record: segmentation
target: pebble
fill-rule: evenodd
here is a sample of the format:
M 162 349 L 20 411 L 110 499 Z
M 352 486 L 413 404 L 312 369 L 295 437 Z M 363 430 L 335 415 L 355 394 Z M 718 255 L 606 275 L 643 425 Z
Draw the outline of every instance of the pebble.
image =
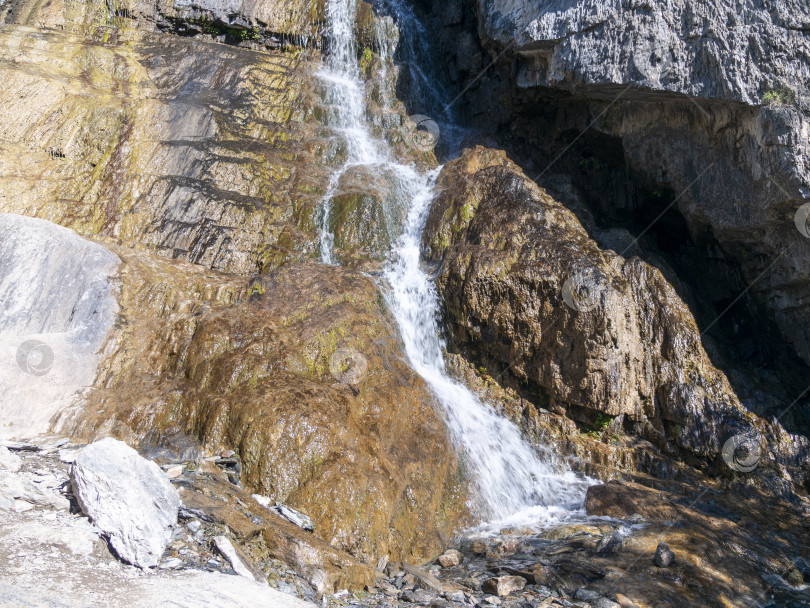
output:
M 177 558 L 171 558 L 164 561 L 159 567 L 161 569 L 177 569 L 181 567 L 184 563 L 181 559 Z
M 439 564 L 444 568 L 455 566 L 461 564 L 461 554 L 458 550 L 450 549 L 438 558 Z
M 186 525 L 186 526 L 190 532 L 194 533 L 198 532 L 201 528 L 202 525 L 200 521 L 196 519 L 194 519 L 189 521 Z
M 621 533 L 617 530 L 612 532 L 601 539 L 596 549 L 597 553 L 610 554 L 616 553 L 622 549 L 624 544 L 624 539 Z
M 661 542 L 657 546 L 654 557 L 654 562 L 656 566 L 663 568 L 669 567 L 674 562 L 675 556 L 669 547 L 665 542 Z

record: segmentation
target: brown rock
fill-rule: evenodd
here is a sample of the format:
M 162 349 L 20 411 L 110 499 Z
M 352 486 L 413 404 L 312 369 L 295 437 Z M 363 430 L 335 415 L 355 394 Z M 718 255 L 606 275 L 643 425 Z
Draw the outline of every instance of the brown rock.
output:
M 224 276 L 184 264 L 151 261 L 147 266 L 138 256 L 124 255 L 127 264 L 122 291 L 122 312 L 130 320 L 116 340 L 119 346 L 105 366 L 110 373 L 72 428 L 77 434 L 107 433 L 119 419 L 134 436 L 184 432 L 200 438 L 208 451 L 226 445 L 240 454 L 241 482 L 252 491 L 306 513 L 315 522 L 316 536 L 372 565 L 382 556 L 427 559 L 441 549 L 465 514 L 464 485 L 443 421 L 425 384 L 405 362 L 394 323 L 380 304 L 381 297 L 373 280 L 356 271 L 319 265 L 292 264 L 256 282 Z M 348 357 L 364 364 L 347 370 L 341 365 Z
M 513 592 L 521 590 L 525 587 L 527 580 L 519 576 L 510 576 L 503 576 L 486 579 L 482 585 L 483 592 L 502 597 L 507 596 Z
M 596 425 L 607 416 L 625 415 L 648 440 L 700 456 L 707 465 L 718 456 L 729 423 L 744 428 L 766 424 L 744 408 L 723 374 L 711 365 L 692 314 L 659 270 L 637 258 L 626 259 L 609 250 L 600 250 L 573 213 L 530 180 L 504 153 L 478 147 L 445 166 L 438 181 L 440 193 L 430 212 L 422 240 L 429 261 L 440 265 L 436 280 L 454 347 L 503 383 L 526 387 L 547 410 L 559 408 L 583 424 Z
M 460 565 L 462 557 L 460 552 L 451 548 L 438 558 L 440 565 L 445 568 Z
M 588 487 L 585 504 L 586 512 L 590 515 L 615 517 L 625 519 L 638 514 L 648 521 L 674 521 L 680 518 L 677 510 L 665 495 L 647 487 L 625 482 L 610 482 L 605 484 Z

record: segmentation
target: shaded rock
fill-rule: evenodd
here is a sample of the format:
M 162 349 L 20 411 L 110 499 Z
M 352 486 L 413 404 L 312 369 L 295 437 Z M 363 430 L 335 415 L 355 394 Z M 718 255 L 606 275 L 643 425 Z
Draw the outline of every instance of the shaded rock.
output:
M 522 590 L 525 586 L 527 582 L 525 579 L 519 576 L 502 576 L 486 579 L 482 585 L 482 590 L 486 593 L 502 597 L 511 594 L 512 592 Z
M 585 508 L 588 515 L 607 516 L 626 519 L 638 514 L 649 521 L 675 521 L 680 517 L 677 509 L 663 496 L 646 487 L 628 483 L 609 482 L 609 483 L 589 487 L 586 495 Z
M 177 492 L 157 465 L 140 457 L 135 450 L 112 438 L 106 438 L 81 450 L 71 468 L 70 474 L 73 491 L 82 509 L 109 538 L 111 546 L 123 560 L 140 567 L 156 567 L 172 533 L 172 527 L 176 524 L 180 499 Z
M 604 536 L 599 542 L 596 549 L 597 553 L 603 553 L 608 555 L 619 551 L 622 549 L 624 542 L 624 536 L 617 530 L 607 535 Z
M 654 562 L 656 566 L 663 568 L 669 567 L 674 562 L 675 558 L 674 554 L 665 542 L 660 542 L 656 548 L 654 558 Z

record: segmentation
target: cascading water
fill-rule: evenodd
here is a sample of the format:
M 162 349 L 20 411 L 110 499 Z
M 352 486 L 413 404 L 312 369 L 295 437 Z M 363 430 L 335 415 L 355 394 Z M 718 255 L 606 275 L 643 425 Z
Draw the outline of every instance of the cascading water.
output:
M 321 78 L 330 88 L 328 97 L 337 109 L 337 129 L 347 140 L 348 161 L 332 180 L 334 186 L 348 166 L 360 164 L 383 165 L 397 180 L 395 191 L 408 210 L 404 227 L 390 255 L 384 273 L 389 285 L 388 300 L 399 327 L 411 365 L 426 381 L 443 407 L 448 428 L 466 463 L 481 500 L 482 516 L 498 524 L 537 524 L 581 507 L 585 482 L 570 472 L 558 473 L 552 465 L 541 460 L 534 448 L 524 441 L 517 426 L 480 401 L 471 391 L 448 376 L 443 356 L 443 346 L 436 320 L 439 308 L 438 299 L 430 279 L 420 267 L 420 240 L 433 195 L 439 168 L 424 175 L 411 166 L 394 163 L 384 142 L 374 140 L 363 116 L 363 85 L 360 79 L 353 39 L 355 0 L 329 0 L 330 56 L 326 69 L 321 72 Z M 330 193 L 326 193 L 321 256 L 325 262 L 332 263 L 333 237 L 328 234 Z M 386 0 L 387 6 L 401 12 L 407 11 L 397 0 Z

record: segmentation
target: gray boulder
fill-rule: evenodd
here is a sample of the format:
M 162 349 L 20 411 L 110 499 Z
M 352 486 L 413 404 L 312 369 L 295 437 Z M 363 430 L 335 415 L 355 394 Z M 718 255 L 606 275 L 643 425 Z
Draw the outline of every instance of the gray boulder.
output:
M 75 495 L 82 509 L 109 538 L 112 547 L 122 560 L 143 568 L 157 566 L 172 534 L 172 527 L 176 524 L 180 500 L 178 493 L 167 477 L 154 462 L 145 460 L 133 449 L 118 440 L 107 438 L 82 449 L 71 468 L 71 481 Z

